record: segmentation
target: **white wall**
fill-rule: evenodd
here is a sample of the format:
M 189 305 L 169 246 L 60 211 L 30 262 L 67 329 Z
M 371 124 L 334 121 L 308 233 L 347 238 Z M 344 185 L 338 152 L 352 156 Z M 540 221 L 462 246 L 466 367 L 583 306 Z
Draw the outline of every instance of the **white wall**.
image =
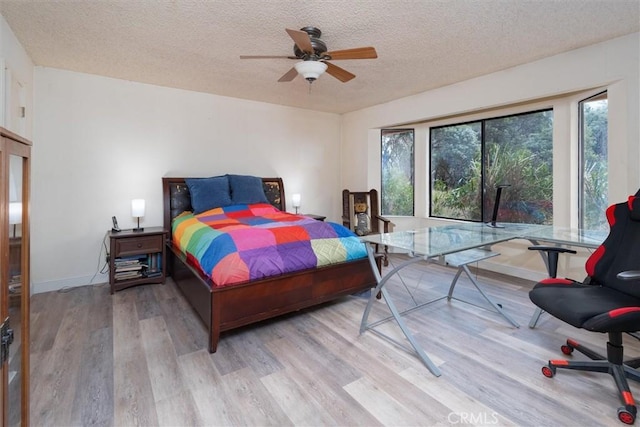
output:
M 0 112 L 0 125 L 28 139 L 32 139 L 33 111 L 33 73 L 34 65 L 28 55 L 15 36 L 3 17 L 0 14 L 0 63 L 4 61 L 4 66 L 7 70 L 0 70 L 0 76 L 2 76 L 0 96 Z M 24 87 L 26 106 L 26 122 L 23 130 L 15 126 L 15 121 L 10 119 L 5 121 L 5 108 L 4 101 L 10 92 L 10 88 L 5 86 L 5 73 L 22 83 Z
M 145 198 L 147 207 L 141 226 L 162 225 L 161 177 L 166 176 L 209 176 L 227 173 L 251 174 L 259 176 L 278 176 L 284 179 L 288 207 L 292 193 L 302 193 L 302 212 L 324 214 L 336 220 L 340 210 L 339 175 L 339 142 L 340 116 L 336 115 L 161 87 L 41 67 L 35 67 L 35 114 L 32 180 L 32 276 L 35 292 L 87 283 L 96 270 L 103 237 L 111 225 L 111 215 L 117 215 L 121 228 L 132 228 L 135 220 L 131 217 L 130 202 L 131 198 Z M 92 282 L 104 282 L 107 276 L 100 276 Z
M 409 229 L 439 222 L 425 218 L 428 207 L 427 142 L 429 125 L 446 116 L 477 114 L 482 111 L 536 101 L 536 108 L 543 106 L 554 106 L 554 221 L 561 225 L 575 225 L 577 190 L 577 163 L 576 100 L 565 99 L 572 93 L 603 87 L 608 90 L 609 120 L 609 197 L 611 202 L 617 202 L 636 192 L 640 186 L 640 33 L 630 35 L 427 92 L 343 115 L 341 140 L 342 160 L 342 187 L 358 189 L 380 188 L 380 142 L 379 129 L 409 123 L 427 123 L 416 126 L 416 180 L 416 218 L 395 218 L 396 229 Z M 505 269 L 498 265 L 484 266 L 505 272 L 515 272 L 522 277 L 539 278 L 544 270 L 538 257 L 522 250 L 521 244 L 518 252 L 507 248 L 502 250 L 514 256 L 496 258 L 491 261 L 509 266 Z M 582 267 L 582 261 L 572 260 L 569 268 Z

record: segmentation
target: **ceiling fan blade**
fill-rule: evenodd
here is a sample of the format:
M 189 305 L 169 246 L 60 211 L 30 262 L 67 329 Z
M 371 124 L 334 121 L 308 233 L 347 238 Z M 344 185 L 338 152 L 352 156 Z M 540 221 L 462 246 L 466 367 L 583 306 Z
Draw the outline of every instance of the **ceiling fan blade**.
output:
M 285 59 L 299 59 L 293 56 L 275 55 L 240 55 L 240 59 L 276 59 L 280 58 Z
M 361 48 L 356 48 L 327 52 L 327 53 L 331 58 L 333 60 L 360 59 L 373 59 L 377 58 L 377 53 L 374 47 L 359 47 Z
M 295 68 L 292 68 L 279 79 L 278 82 L 289 82 L 293 80 L 298 74 L 297 70 Z
M 347 82 L 356 77 L 355 75 L 347 71 L 340 67 L 328 62 L 324 62 L 327 66 L 326 72 L 342 82 Z
M 311 54 L 313 53 L 313 49 L 309 35 L 306 32 L 297 30 L 287 29 L 285 30 L 293 40 L 300 50 L 306 53 Z

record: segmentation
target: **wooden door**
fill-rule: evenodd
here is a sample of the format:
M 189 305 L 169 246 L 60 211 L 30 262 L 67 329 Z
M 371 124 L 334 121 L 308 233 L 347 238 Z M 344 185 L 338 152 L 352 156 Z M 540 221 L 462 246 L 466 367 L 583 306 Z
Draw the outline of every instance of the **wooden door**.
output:
M 30 143 L 14 134 L 0 129 L 2 135 L 0 173 L 3 185 L 0 190 L 1 206 L 0 220 L 2 225 L 0 233 L 1 254 L 0 261 L 1 270 L 0 309 L 0 364 L 2 383 L 0 387 L 0 397 L 2 404 L 2 426 L 28 425 L 29 397 L 29 220 L 29 205 Z

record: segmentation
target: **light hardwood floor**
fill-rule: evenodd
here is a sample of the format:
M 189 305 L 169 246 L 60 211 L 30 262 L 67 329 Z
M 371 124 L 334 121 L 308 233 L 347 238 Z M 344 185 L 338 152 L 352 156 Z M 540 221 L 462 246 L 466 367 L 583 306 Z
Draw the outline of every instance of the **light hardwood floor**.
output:
M 564 358 L 559 349 L 568 335 L 602 350 L 607 336 L 575 329 L 545 314 L 535 330 L 526 327 L 534 308 L 526 295 L 532 284 L 479 273 L 485 291 L 522 325 L 516 329 L 496 314 L 459 301 L 438 301 L 405 317 L 426 352 L 442 370 L 442 377 L 433 377 L 414 355 L 370 331 L 359 335 L 359 325 L 367 299 L 352 296 L 333 303 L 223 334 L 216 354 L 206 352 L 206 331 L 172 282 L 127 289 L 110 296 L 107 284 L 32 296 L 31 422 L 35 426 L 140 425 L 144 426 L 263 425 L 490 425 L 569 426 L 623 425 L 615 418 L 619 402 L 611 376 L 562 370 L 551 380 L 539 371 L 548 358 Z M 422 262 L 403 271 L 404 284 L 397 280 L 388 287 L 400 305 L 408 308 L 412 301 L 407 288 L 419 302 L 445 294 L 456 270 Z M 458 284 L 456 295 L 483 303 L 464 275 Z M 391 321 L 378 327 L 401 342 L 406 341 Z M 628 336 L 625 341 L 628 356 L 640 354 L 640 342 Z M 372 319 L 387 316 L 386 306 L 381 301 L 373 308 Z M 632 391 L 640 396 L 640 388 L 632 382 Z

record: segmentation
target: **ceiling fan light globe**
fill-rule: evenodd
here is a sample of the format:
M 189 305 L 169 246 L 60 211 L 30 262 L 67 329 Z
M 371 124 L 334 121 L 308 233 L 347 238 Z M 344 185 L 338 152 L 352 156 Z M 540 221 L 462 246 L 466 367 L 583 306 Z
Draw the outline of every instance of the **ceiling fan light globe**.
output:
M 305 79 L 311 83 L 317 79 L 321 75 L 327 70 L 327 66 L 324 62 L 316 61 L 302 61 L 295 64 L 295 68 L 298 74 L 302 75 Z

